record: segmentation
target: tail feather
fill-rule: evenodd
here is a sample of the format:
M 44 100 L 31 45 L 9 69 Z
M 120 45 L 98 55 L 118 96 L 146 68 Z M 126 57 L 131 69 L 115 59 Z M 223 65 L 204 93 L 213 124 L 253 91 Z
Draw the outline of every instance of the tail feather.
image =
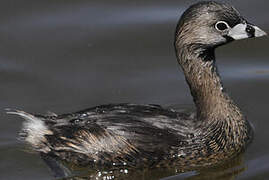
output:
M 11 110 L 13 111 L 8 111 L 7 114 L 13 114 L 18 115 L 23 118 L 25 119 L 22 126 L 22 130 L 19 134 L 21 139 L 25 141 L 30 144 L 33 148 L 39 151 L 46 152 L 50 151 L 48 147 L 45 145 L 47 142 L 45 135 L 52 135 L 53 133 L 42 119 L 35 116 L 31 114 L 27 113 L 23 111 L 17 110 Z

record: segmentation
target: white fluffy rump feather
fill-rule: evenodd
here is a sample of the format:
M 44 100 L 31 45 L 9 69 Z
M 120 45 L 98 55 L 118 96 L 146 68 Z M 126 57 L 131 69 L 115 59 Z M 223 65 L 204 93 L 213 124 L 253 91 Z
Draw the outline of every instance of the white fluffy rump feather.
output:
M 47 142 L 45 135 L 49 135 L 53 134 L 53 132 L 49 130 L 44 121 L 40 118 L 34 116 L 30 114 L 23 111 L 16 110 L 14 111 L 10 111 L 6 113 L 11 114 L 13 114 L 18 115 L 25 119 L 26 121 L 23 122 L 23 125 L 22 130 L 20 134 L 21 139 L 22 139 L 31 145 L 35 150 L 45 152 L 47 152 L 51 150 L 45 145 Z

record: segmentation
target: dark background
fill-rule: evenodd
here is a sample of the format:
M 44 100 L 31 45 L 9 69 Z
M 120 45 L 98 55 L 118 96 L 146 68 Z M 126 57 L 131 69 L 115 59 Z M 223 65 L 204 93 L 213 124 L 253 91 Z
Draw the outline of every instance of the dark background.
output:
M 25 152 L 25 146 L 17 140 L 17 133 L 20 129 L 22 120 L 18 117 L 5 114 L 5 108 L 14 108 L 36 113 L 45 113 L 50 110 L 59 114 L 78 110 L 100 104 L 124 102 L 141 103 L 153 103 L 168 106 L 182 107 L 192 105 L 192 99 L 174 54 L 173 41 L 175 28 L 178 18 L 189 5 L 197 1 L 172 1 L 152 0 L 142 1 L 68 0 L 1 0 L 0 5 L 0 146 L 0 179 L 51 179 L 50 173 L 38 155 Z M 225 86 L 230 94 L 243 110 L 256 129 L 254 141 L 245 154 L 245 163 L 248 168 L 239 175 L 238 179 L 250 179 L 254 178 L 267 179 L 269 167 L 268 121 L 269 65 L 268 37 L 238 41 L 217 50 L 217 61 Z M 269 24 L 268 15 L 269 1 L 263 0 L 236 0 L 231 2 L 241 13 L 244 17 L 264 30 L 269 32 Z

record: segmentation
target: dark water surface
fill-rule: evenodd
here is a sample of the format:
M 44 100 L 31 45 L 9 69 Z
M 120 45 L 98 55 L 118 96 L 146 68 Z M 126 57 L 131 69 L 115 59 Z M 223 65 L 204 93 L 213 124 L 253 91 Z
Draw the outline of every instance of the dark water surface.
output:
M 182 107 L 192 105 L 192 99 L 174 55 L 173 38 L 176 23 L 183 10 L 194 1 L 164 1 L 158 0 L 136 1 L 58 0 L 54 1 L 44 0 L 0 0 L 0 91 L 1 95 L 0 108 L 0 179 L 52 179 L 51 175 L 47 168 L 38 155 L 25 152 L 25 146 L 17 140 L 17 133 L 21 126 L 22 120 L 14 116 L 6 115 L 4 109 L 9 108 L 22 109 L 29 112 L 42 113 L 52 111 L 58 114 L 75 111 L 100 104 L 125 102 L 140 103 L 150 103 Z M 159 172 L 160 176 L 152 174 L 152 179 L 159 177 L 168 176 L 165 180 L 192 179 L 268 179 L 269 175 L 269 123 L 268 119 L 269 111 L 269 41 L 267 37 L 261 39 L 243 40 L 217 49 L 217 58 L 219 67 L 225 86 L 255 127 L 255 139 L 243 156 L 225 167 L 208 169 L 200 173 L 192 172 L 174 176 L 168 172 Z M 258 25 L 268 32 L 269 28 L 268 12 L 269 2 L 264 0 L 252 1 L 248 0 L 242 1 L 237 0 L 232 3 L 249 21 Z

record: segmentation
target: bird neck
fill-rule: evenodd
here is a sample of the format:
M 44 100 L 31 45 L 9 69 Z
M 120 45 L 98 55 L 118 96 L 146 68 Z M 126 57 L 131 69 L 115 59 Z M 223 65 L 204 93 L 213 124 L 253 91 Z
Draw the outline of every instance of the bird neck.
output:
M 221 119 L 226 119 L 227 115 L 236 116 L 242 116 L 238 107 L 234 104 L 229 96 L 224 92 L 222 84 L 215 62 L 215 57 L 214 48 L 207 48 L 207 49 L 195 46 L 183 46 L 177 49 L 177 55 L 179 63 L 181 66 L 185 75 L 186 80 L 188 84 L 195 103 L 197 110 L 197 118 L 202 120 Z

